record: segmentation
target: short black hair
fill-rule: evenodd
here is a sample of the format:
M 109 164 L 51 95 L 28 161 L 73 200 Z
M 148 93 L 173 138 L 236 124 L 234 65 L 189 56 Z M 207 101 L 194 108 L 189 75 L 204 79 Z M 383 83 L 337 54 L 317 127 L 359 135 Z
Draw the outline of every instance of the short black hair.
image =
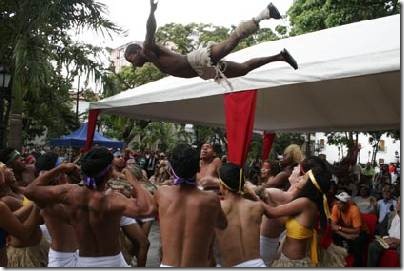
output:
M 187 144 L 181 143 L 176 145 L 170 155 L 168 159 L 176 175 L 181 178 L 188 179 L 193 179 L 200 168 L 200 160 L 198 151 Z
M 134 43 L 130 44 L 126 47 L 124 55 L 125 59 L 127 59 L 128 55 L 133 54 L 131 53 L 136 53 L 138 51 L 142 49 L 141 45 L 137 43 Z
M 38 171 L 45 170 L 50 170 L 55 167 L 57 162 L 58 156 L 59 155 L 54 152 L 47 152 L 39 157 L 36 162 L 35 166 Z
M 219 175 L 222 182 L 226 184 L 226 185 L 231 191 L 236 192 L 240 192 L 243 190 L 244 184 L 245 181 L 243 172 L 241 170 L 242 168 L 238 165 L 231 163 L 226 163 L 221 166 L 219 170 Z
M 103 170 L 109 165 L 112 163 L 113 157 L 112 153 L 106 148 L 104 147 L 95 147 L 83 156 L 81 160 L 81 170 L 86 176 L 91 177 L 95 177 Z

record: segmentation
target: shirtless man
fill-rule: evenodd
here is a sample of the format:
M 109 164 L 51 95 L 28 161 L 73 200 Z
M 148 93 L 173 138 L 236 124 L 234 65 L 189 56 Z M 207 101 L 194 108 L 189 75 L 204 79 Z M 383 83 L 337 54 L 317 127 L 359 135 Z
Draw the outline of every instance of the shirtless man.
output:
M 214 235 L 214 229 L 219 228 L 224 229 L 227 225 L 227 221 L 221 208 L 218 196 L 214 193 L 200 190 L 196 187 L 196 174 L 199 168 L 199 157 L 198 152 L 186 144 L 180 144 L 175 147 L 170 156 L 169 160 L 176 176 L 175 184 L 170 186 L 160 186 L 154 196 L 157 204 L 160 220 L 160 231 L 162 250 L 162 260 L 161 267 L 209 267 L 209 254 Z
M 74 229 L 79 245 L 79 255 L 75 267 L 127 267 L 120 250 L 119 233 L 121 216 L 127 216 L 131 217 L 152 215 L 155 211 L 153 198 L 141 185 L 135 182 L 130 172 L 124 169 L 124 173 L 129 183 L 133 186 L 132 197 L 128 198 L 122 194 L 111 189 L 105 190 L 105 185 L 112 173 L 112 163 L 113 155 L 105 148 L 94 148 L 81 159 L 81 170 L 84 175 L 84 186 L 73 184 L 50 185 L 51 181 L 58 175 L 63 173 L 70 174 L 78 169 L 76 165 L 71 163 L 64 163 L 40 176 L 32 183 L 26 187 L 24 192 L 27 197 L 43 206 L 60 203 L 66 205 L 69 210 L 70 222 Z
M 253 201 L 243 198 L 242 195 L 244 184 L 244 176 L 239 174 L 242 172 L 240 167 L 231 163 L 223 165 L 220 169 L 220 173 L 221 191 L 224 198 L 221 202 L 222 208 L 227 218 L 228 222 L 227 228 L 223 230 L 219 229 L 216 230 L 216 236 L 218 243 L 220 254 L 222 267 L 266 267 L 260 256 L 260 247 L 259 243 L 260 233 L 260 227 L 262 216 L 266 215 L 265 204 L 260 201 Z
M 201 146 L 200 157 L 200 169 L 197 175 L 197 184 L 205 190 L 218 190 L 219 188 L 218 171 L 222 164 L 221 159 L 217 155 L 216 151 L 214 149 L 213 145 L 209 143 L 205 143 Z
M 259 28 L 259 21 L 267 19 L 280 19 L 281 17 L 276 7 L 271 3 L 257 16 L 250 20 L 242 22 L 230 35 L 228 39 L 220 43 L 208 42 L 207 47 L 198 49 L 186 55 L 182 55 L 172 51 L 160 45 L 155 43 L 156 22 L 154 14 L 157 7 L 155 0 L 150 0 L 151 8 L 149 17 L 147 23 L 147 31 L 145 40 L 142 45 L 137 43 L 131 44 L 126 48 L 125 55 L 125 59 L 132 63 L 133 67 L 141 67 L 147 62 L 151 62 L 163 72 L 177 77 L 190 78 L 198 76 L 204 79 L 212 79 L 219 80 L 225 78 L 229 78 L 242 76 L 255 69 L 270 62 L 279 61 L 284 61 L 290 64 L 295 70 L 299 67 L 296 62 L 285 48 L 278 54 L 271 56 L 251 59 L 242 63 L 221 60 L 227 55 L 238 45 L 241 40 L 256 32 Z

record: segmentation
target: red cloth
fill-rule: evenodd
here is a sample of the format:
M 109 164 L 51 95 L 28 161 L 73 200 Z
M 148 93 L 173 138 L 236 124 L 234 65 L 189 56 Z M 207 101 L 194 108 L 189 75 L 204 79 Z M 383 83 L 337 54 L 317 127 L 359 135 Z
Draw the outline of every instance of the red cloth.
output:
M 228 143 L 228 161 L 238 165 L 242 167 L 246 159 L 249 145 L 252 138 L 252 133 L 255 116 L 256 98 L 257 90 L 249 90 L 240 92 L 230 93 L 224 95 L 224 104 L 226 119 L 226 132 Z
M 369 235 L 370 239 L 373 239 L 376 229 L 377 221 L 377 215 L 375 214 L 370 213 L 368 214 L 363 214 L 362 212 L 361 216 L 362 220 L 366 225 L 369 231 Z
M 275 133 L 272 133 L 264 132 L 263 137 L 262 158 L 261 156 L 262 161 L 267 160 L 272 147 L 272 145 L 274 141 L 275 137 Z
M 82 153 L 87 152 L 91 149 L 93 141 L 96 125 L 98 116 L 100 112 L 100 110 L 98 109 L 94 109 L 89 111 L 88 122 L 87 133 L 87 137 L 85 145 L 81 150 Z
M 400 257 L 396 250 L 392 249 L 386 249 L 382 254 L 379 261 L 379 267 L 400 267 Z

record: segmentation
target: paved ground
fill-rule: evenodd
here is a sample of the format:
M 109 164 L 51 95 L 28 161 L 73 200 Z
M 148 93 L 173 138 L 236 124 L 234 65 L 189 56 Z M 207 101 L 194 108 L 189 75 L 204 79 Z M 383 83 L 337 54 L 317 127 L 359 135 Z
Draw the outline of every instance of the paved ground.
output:
M 159 253 L 160 245 L 160 234 L 158 222 L 154 221 L 149 235 L 150 247 L 148 253 L 147 261 L 146 263 L 146 267 L 159 267 L 160 265 L 160 251 Z

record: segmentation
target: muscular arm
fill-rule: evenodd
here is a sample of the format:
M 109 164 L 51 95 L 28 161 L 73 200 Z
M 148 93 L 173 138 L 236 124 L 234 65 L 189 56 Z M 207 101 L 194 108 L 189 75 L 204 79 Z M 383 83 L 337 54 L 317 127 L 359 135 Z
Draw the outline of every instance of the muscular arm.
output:
M 34 201 L 40 205 L 45 206 L 50 204 L 61 203 L 68 204 L 68 199 L 67 194 L 77 185 L 69 184 L 57 185 L 53 186 L 49 186 L 49 183 L 57 176 L 62 173 L 67 173 L 75 169 L 77 167 L 73 164 L 63 164 L 43 174 L 36 179 L 24 189 L 24 195 L 28 198 Z
M 282 183 L 283 182 L 288 180 L 286 179 L 290 176 L 285 172 L 280 172 L 273 178 L 267 181 L 268 182 L 264 185 L 267 187 L 276 187 L 281 185 Z
M 262 205 L 264 209 L 264 214 L 269 218 L 275 218 L 285 216 L 292 216 L 297 214 L 301 212 L 307 205 L 309 200 L 304 198 L 300 198 L 296 199 L 291 202 L 283 205 L 280 205 L 276 207 L 272 207 L 262 202 Z
M 291 202 L 299 193 L 300 190 L 295 185 L 290 187 L 287 191 L 283 191 L 277 188 L 269 188 L 265 189 L 266 197 L 267 198 L 273 203 L 277 205 L 284 204 Z
M 156 209 L 153 197 L 139 182 L 137 182 L 132 174 L 129 170 L 124 170 L 123 174 L 124 173 L 127 180 L 133 187 L 133 193 L 132 191 L 133 198 L 127 198 L 119 193 L 118 200 L 125 206 L 124 215 L 129 217 L 150 216 L 155 215 Z
M 155 34 L 157 26 L 155 17 L 154 13 L 157 7 L 157 3 L 154 3 L 154 0 L 150 0 L 150 3 L 151 7 L 149 17 L 147 21 L 146 28 L 147 32 L 146 33 L 146 37 L 143 46 L 144 49 L 148 50 L 153 51 L 157 49 L 157 46 L 155 42 Z

